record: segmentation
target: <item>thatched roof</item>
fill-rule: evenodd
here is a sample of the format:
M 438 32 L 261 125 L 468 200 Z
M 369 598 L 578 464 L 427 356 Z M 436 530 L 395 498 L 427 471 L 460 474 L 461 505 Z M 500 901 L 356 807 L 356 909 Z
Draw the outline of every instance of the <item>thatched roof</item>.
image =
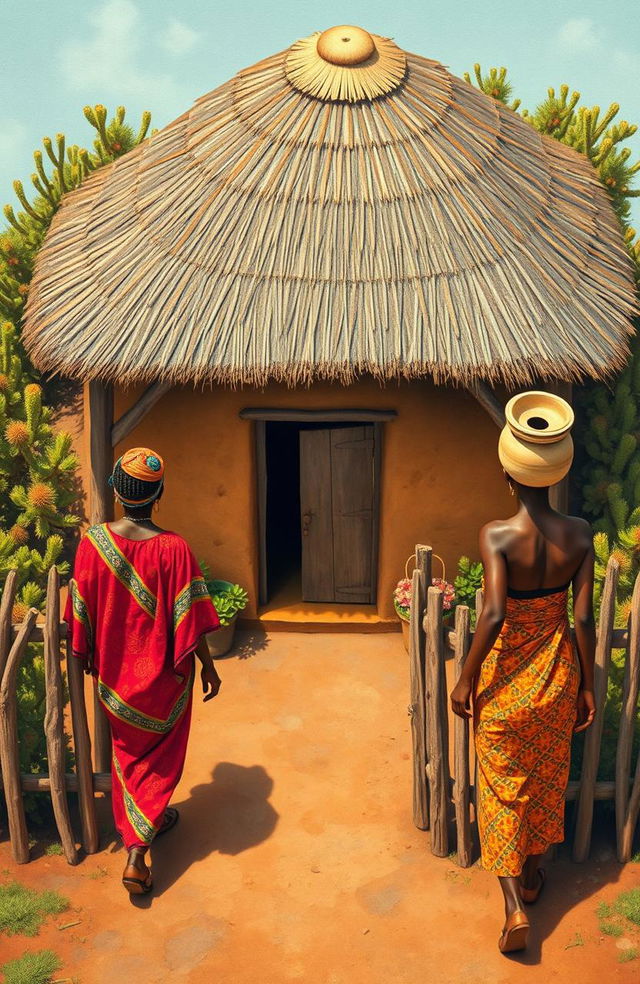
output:
M 87 379 L 264 382 L 272 377 L 298 383 L 320 376 L 346 380 L 363 371 L 382 378 L 431 374 L 438 380 L 527 382 L 536 374 L 560 377 L 599 376 L 623 364 L 635 301 L 631 269 L 608 198 L 587 158 L 538 132 L 520 116 L 448 72 L 440 63 L 401 51 L 393 42 L 349 27 L 308 38 L 246 70 L 195 103 L 192 109 L 116 162 L 94 173 L 80 189 L 66 196 L 40 252 L 28 302 L 24 339 L 37 366 Z

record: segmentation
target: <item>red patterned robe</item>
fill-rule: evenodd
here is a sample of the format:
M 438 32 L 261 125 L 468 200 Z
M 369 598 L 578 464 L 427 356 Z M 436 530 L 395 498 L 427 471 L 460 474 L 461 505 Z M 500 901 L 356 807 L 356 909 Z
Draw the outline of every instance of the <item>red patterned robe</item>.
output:
M 219 621 L 197 562 L 185 540 L 174 532 L 166 532 L 138 542 L 118 535 L 105 523 L 90 528 L 79 543 L 65 616 L 71 639 L 70 651 L 85 662 L 85 668 L 95 676 L 98 695 L 109 720 L 113 739 L 112 794 L 114 820 L 127 849 L 150 844 L 162 823 L 165 810 L 183 771 L 190 724 L 194 670 L 194 651 L 202 635 L 219 627 Z

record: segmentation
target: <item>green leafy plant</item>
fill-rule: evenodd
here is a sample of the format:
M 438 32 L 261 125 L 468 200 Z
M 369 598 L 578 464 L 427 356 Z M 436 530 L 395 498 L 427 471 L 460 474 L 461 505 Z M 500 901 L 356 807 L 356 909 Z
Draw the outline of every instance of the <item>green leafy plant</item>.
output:
M 237 614 L 245 608 L 248 602 L 248 593 L 237 584 L 233 584 L 227 589 L 216 589 L 216 583 L 221 583 L 213 581 L 211 589 L 212 595 L 212 600 L 218 614 L 222 626 L 228 626 Z
M 466 556 L 461 556 L 458 562 L 458 567 L 456 576 L 454 582 L 457 603 L 466 605 L 475 608 L 476 591 L 482 588 L 483 567 L 481 562 L 475 562 Z
M 21 957 L 3 964 L 0 969 L 4 975 L 4 984 L 48 984 L 51 980 L 52 976 L 61 966 L 60 958 L 51 950 L 43 950 L 32 953 L 26 953 Z
M 200 566 L 215 608 L 220 619 L 220 623 L 222 627 L 229 625 L 236 615 L 245 608 L 248 602 L 248 594 L 240 585 L 218 579 L 213 578 L 209 565 L 201 560 Z
M 42 924 L 47 916 L 61 913 L 69 907 L 68 899 L 53 891 L 38 892 L 13 881 L 0 886 L 0 931 L 8 935 L 19 935 L 33 936 L 37 935 Z

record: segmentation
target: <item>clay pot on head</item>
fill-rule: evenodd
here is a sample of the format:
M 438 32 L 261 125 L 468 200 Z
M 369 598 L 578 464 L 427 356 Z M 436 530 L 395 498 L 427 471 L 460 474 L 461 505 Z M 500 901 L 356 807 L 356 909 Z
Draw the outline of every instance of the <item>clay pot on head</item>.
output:
M 560 397 L 543 391 L 529 391 L 510 398 L 505 409 L 506 423 L 500 435 L 498 449 L 500 461 L 507 474 L 522 485 L 534 487 L 543 487 L 555 484 L 563 479 L 569 471 L 573 458 L 573 443 L 569 432 L 574 420 L 573 410 L 567 402 Z

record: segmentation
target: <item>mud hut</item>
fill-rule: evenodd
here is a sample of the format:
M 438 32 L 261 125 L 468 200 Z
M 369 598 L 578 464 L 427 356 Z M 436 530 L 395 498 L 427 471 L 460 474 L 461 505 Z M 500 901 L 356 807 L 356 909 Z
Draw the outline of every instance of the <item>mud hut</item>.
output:
M 624 364 L 634 298 L 631 270 L 609 200 L 587 158 L 536 131 L 520 116 L 448 72 L 440 63 L 401 50 L 392 40 L 344 25 L 313 35 L 249 68 L 196 102 L 192 109 L 66 196 L 40 252 L 27 307 L 24 339 L 36 366 L 85 381 L 86 482 L 91 522 L 110 518 L 112 506 L 105 478 L 126 444 L 151 444 L 167 457 L 169 481 L 158 521 L 183 532 L 217 575 L 243 583 L 252 595 L 247 615 L 280 624 L 338 620 L 374 628 L 390 625 L 393 587 L 416 540 L 430 541 L 451 567 L 462 553 L 474 551 L 479 524 L 510 505 L 496 457 L 497 427 L 506 390 L 527 384 L 605 376 Z

